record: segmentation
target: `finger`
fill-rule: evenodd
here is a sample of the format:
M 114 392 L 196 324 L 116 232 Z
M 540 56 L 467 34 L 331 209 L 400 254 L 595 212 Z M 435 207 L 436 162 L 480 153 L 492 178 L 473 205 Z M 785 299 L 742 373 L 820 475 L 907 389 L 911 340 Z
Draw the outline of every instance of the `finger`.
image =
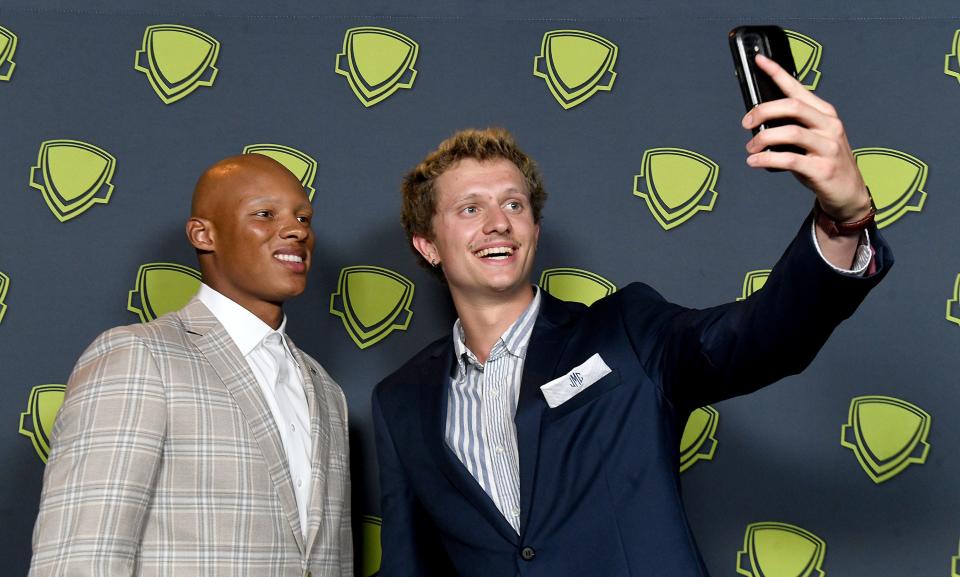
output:
M 766 150 L 749 155 L 746 160 L 747 164 L 752 167 L 757 168 L 777 169 L 782 170 L 791 171 L 800 178 L 808 178 L 812 173 L 810 157 L 801 154 L 790 152 L 776 152 L 769 150 Z
M 772 120 L 789 120 L 815 130 L 820 130 L 833 135 L 839 134 L 842 129 L 842 125 L 837 117 L 826 114 L 806 102 L 793 98 L 786 98 L 760 104 L 748 113 L 743 120 L 743 126 L 748 129 L 753 129 Z
M 836 115 L 835 111 L 831 105 L 818 97 L 808 90 L 796 79 L 776 62 L 759 53 L 755 58 L 758 67 L 772 79 L 787 97 L 796 98 L 829 115 Z
M 771 128 L 761 131 L 748 142 L 746 146 L 748 153 L 758 153 L 773 146 L 791 145 L 801 148 L 806 151 L 808 155 L 813 155 L 824 158 L 835 159 L 843 154 L 844 147 L 835 140 L 813 131 L 794 125 Z

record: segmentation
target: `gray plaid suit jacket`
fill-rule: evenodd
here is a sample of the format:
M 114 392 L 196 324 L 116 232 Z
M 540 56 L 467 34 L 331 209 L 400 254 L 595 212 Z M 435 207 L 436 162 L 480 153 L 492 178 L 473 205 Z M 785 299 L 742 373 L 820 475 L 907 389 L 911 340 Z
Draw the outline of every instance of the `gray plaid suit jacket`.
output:
M 80 358 L 68 383 L 66 396 L 53 432 L 53 447 L 45 472 L 39 515 L 34 531 L 31 576 L 190 576 L 256 577 L 273 576 L 353 577 L 346 401 L 341 390 L 317 362 L 290 344 L 302 373 L 311 422 L 313 445 L 312 491 L 307 531 L 301 531 L 291 478 L 277 427 L 253 373 L 224 328 L 201 302 L 194 298 L 185 308 L 146 324 L 115 328 L 100 335 Z

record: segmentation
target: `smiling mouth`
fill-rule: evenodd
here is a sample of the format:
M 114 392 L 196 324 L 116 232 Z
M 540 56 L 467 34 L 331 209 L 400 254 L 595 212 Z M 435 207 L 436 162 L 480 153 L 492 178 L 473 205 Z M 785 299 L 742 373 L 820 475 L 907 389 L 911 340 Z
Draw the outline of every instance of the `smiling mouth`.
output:
M 475 256 L 486 259 L 497 260 L 505 260 L 513 254 L 515 249 L 512 247 L 506 246 L 504 247 L 495 247 L 484 249 L 474 252 Z
M 274 258 L 286 262 L 302 264 L 305 260 L 301 257 L 296 255 L 286 254 L 273 254 Z

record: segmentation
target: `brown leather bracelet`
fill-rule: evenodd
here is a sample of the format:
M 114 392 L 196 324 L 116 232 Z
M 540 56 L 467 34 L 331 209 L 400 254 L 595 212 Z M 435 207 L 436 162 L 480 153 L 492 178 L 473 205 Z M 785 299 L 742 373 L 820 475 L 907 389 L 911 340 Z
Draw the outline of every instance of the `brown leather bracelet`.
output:
M 871 193 L 867 187 L 868 196 L 870 199 L 870 209 L 867 215 L 862 218 L 855 221 L 851 221 L 841 222 L 837 221 L 825 213 L 820 206 L 819 201 L 815 201 L 814 212 L 817 225 L 825 231 L 829 237 L 842 236 L 847 236 L 860 233 L 871 225 L 874 221 L 877 210 Z

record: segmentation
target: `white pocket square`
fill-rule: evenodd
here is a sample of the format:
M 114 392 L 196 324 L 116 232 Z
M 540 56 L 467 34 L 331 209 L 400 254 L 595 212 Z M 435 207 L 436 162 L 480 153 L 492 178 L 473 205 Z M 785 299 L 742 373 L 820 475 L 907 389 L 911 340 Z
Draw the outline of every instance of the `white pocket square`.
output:
M 550 408 L 555 408 L 572 398 L 612 371 L 597 352 L 583 363 L 562 376 L 548 382 L 540 387 Z

